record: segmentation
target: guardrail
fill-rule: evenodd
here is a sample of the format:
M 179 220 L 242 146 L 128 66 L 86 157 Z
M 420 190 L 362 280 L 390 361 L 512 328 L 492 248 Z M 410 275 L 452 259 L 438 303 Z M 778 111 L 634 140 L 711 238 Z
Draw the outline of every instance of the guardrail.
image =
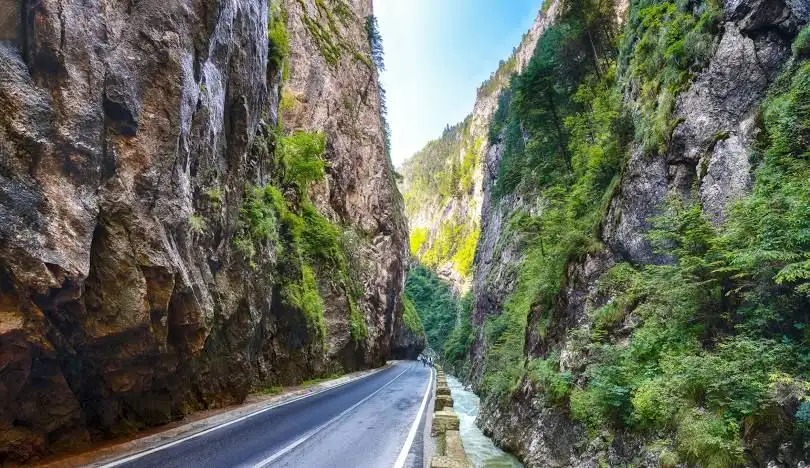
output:
M 438 365 L 436 377 L 437 383 L 431 434 L 434 438 L 436 443 L 436 454 L 431 458 L 430 468 L 468 468 L 472 467 L 467 457 L 463 447 L 459 431 L 459 419 L 453 410 L 453 399 L 443 370 Z

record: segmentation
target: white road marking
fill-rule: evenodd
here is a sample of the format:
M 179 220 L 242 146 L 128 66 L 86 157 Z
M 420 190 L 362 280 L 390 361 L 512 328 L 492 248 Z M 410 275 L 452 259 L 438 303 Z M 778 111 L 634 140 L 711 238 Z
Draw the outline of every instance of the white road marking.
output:
M 156 452 L 161 451 L 212 432 L 245 420 L 257 415 L 273 409 L 341 387 L 353 382 L 357 382 L 366 378 L 384 371 L 386 369 L 381 369 L 359 378 L 347 381 L 343 383 L 329 387 L 322 390 L 304 395 L 266 407 L 249 414 L 210 428 L 153 448 L 133 454 L 124 458 L 117 459 L 105 464 L 99 465 L 90 465 L 99 468 L 113 468 L 138 459 Z M 401 373 L 396 377 L 400 377 Z
M 410 366 L 384 385 L 355 404 L 320 426 L 309 432 L 277 452 L 254 465 L 255 468 L 263 468 L 269 466 L 271 463 L 285 455 L 341 418 L 365 402 L 390 385 L 402 375 L 406 372 L 410 370 Z
M 415 437 L 425 409 L 428 398 L 431 393 L 430 391 L 433 380 L 433 375 L 434 371 L 431 367 L 430 373 L 425 392 L 421 405 L 404 444 L 394 464 L 394 468 L 404 468 L 407 457 Z

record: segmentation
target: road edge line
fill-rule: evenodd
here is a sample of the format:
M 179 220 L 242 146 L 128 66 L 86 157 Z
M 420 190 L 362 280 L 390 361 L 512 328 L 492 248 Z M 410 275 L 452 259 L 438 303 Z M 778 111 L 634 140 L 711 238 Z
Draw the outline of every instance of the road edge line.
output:
M 269 466 L 271 463 L 285 455 L 317 434 L 365 402 L 390 385 L 405 373 L 412 369 L 409 367 L 395 377 L 379 388 L 339 414 L 316 428 L 310 431 L 301 437 L 270 456 L 253 465 L 255 468 L 263 468 Z
M 404 468 L 404 466 L 416 435 L 416 433 L 421 422 L 428 398 L 431 393 L 432 384 L 435 377 L 433 368 L 431 367 L 430 377 L 428 380 L 424 396 L 420 407 L 416 417 L 411 427 L 405 442 L 394 464 L 394 468 Z
M 255 411 L 220 424 L 160 445 L 107 461 L 100 461 L 91 463 L 85 466 L 96 468 L 113 468 L 135 460 L 193 439 L 245 420 L 262 413 L 277 408 L 353 383 L 378 374 L 393 367 L 387 365 L 366 374 L 355 379 L 348 380 L 339 384 L 321 389 L 315 392 L 305 394 L 261 408 Z

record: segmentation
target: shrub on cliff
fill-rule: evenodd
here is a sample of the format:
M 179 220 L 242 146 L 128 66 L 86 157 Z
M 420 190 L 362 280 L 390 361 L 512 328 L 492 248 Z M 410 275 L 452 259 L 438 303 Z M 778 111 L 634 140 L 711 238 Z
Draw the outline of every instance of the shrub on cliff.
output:
M 443 352 L 445 362 L 450 366 L 457 369 L 464 364 L 467 358 L 468 351 L 473 341 L 472 320 L 473 297 L 472 292 L 468 292 L 461 300 L 459 306 L 459 315 L 455 325 L 444 345 Z
M 287 15 L 282 6 L 280 0 L 274 0 L 269 3 L 268 10 L 268 59 L 271 66 L 277 70 L 281 69 L 284 65 L 284 60 L 289 56 L 289 39 L 286 26 L 287 20 Z
M 311 183 L 319 181 L 324 178 L 326 164 L 322 156 L 325 150 L 326 138 L 325 134 L 317 132 L 309 132 L 297 131 L 288 136 L 280 137 L 277 152 L 277 157 L 280 163 L 283 183 L 297 187 L 301 195 L 305 192 Z
M 409 330 L 414 334 L 420 336 L 426 334 L 421 320 L 414 304 L 410 297 L 406 294 L 403 295 L 403 304 L 404 308 L 403 315 L 403 321 L 408 330 Z
M 273 248 L 276 261 L 275 281 L 285 305 L 301 311 L 316 341 L 322 342 L 327 335 L 323 301 L 319 289 L 318 275 L 328 275 L 332 281 L 324 282 L 336 293 L 345 295 L 348 305 L 348 317 L 350 336 L 359 344 L 367 338 L 368 332 L 364 317 L 356 304 L 362 289 L 356 278 L 357 273 L 349 267 L 347 236 L 341 226 L 319 213 L 309 198 L 308 191 L 311 184 L 321 181 L 324 177 L 326 164 L 323 157 L 326 145 L 325 134 L 299 131 L 288 135 L 280 135 L 278 129 L 274 133 L 277 142 L 274 163 L 276 167 L 274 181 L 263 187 L 248 186 L 240 210 L 237 232 L 233 240 L 234 247 L 256 269 L 260 260 L 265 261 L 272 257 L 260 257 L 259 253 Z
M 798 59 L 810 59 L 810 26 L 805 26 L 794 41 L 792 46 L 792 50 L 794 57 Z
M 675 1 L 635 0 L 630 10 L 630 17 L 621 50 L 620 62 L 626 67 L 627 86 L 638 91 L 639 95 L 633 110 L 637 139 L 643 143 L 645 150 L 661 152 L 665 150 L 670 135 L 676 124 L 672 116 L 677 95 L 689 85 L 692 74 L 704 66 L 711 55 L 714 39 L 721 16 L 721 6 L 717 0 L 705 0 L 701 2 L 702 12 L 699 16 Z
M 743 446 L 754 437 L 753 429 L 744 434 L 740 428 L 770 424 L 774 414 L 779 415 L 783 437 L 803 433 L 804 413 L 789 409 L 807 397 L 807 386 L 802 376 L 807 375 L 810 350 L 806 330 L 809 307 L 810 276 L 808 264 L 810 221 L 810 163 L 804 141 L 810 129 L 810 64 L 799 64 L 777 84 L 775 92 L 763 105 L 763 129 L 753 191 L 736 204 L 725 224 L 714 228 L 704 217 L 700 205 L 672 200 L 650 236 L 675 262 L 671 265 L 645 267 L 634 276 L 633 285 L 617 296 L 640 321 L 626 344 L 610 343 L 593 347 L 585 386 L 574 391 L 570 402 L 573 416 L 596 427 L 606 424 L 651 432 L 671 430 L 681 459 L 707 466 L 727 466 L 744 463 Z M 785 381 L 792 390 L 784 392 Z
M 358 308 L 356 301 L 352 295 L 348 295 L 348 299 L 350 314 L 349 321 L 350 335 L 353 341 L 357 343 L 361 343 L 368 338 L 368 330 L 364 316 Z
M 301 270 L 301 278 L 294 281 L 286 282 L 282 290 L 282 297 L 285 302 L 301 311 L 306 319 L 308 325 L 310 329 L 315 335 L 316 340 L 321 341 L 326 337 L 326 323 L 324 315 L 324 307 L 323 300 L 317 288 L 317 284 L 315 275 L 311 267 L 304 265 Z

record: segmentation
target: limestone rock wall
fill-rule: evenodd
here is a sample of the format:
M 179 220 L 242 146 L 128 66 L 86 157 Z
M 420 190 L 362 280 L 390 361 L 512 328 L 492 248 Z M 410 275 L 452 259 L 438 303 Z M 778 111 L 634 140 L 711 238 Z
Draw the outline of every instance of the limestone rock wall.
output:
M 415 360 L 425 348 L 427 344 L 426 336 L 422 333 L 413 331 L 403 324 L 397 328 L 391 348 L 390 356 L 394 359 L 400 359 Z
M 405 234 L 401 203 L 382 145 L 376 74 L 346 59 L 336 70 L 315 59 L 299 27 L 302 3 L 288 2 L 291 57 L 289 87 L 309 100 L 287 126 L 326 131 L 330 166 L 326 184 L 316 188 L 317 208 L 341 226 L 362 233 L 351 258 L 370 267 L 364 274 L 361 310 L 369 333 L 363 344 L 350 343 L 346 298 L 325 297 L 328 329 L 326 347 L 316 342 L 300 312 L 281 306 L 277 292 L 276 249 L 270 242 L 258 249 L 256 262 L 248 262 L 233 245 L 247 185 L 261 186 L 269 180 L 272 155 L 252 148 L 258 128 L 276 126 L 283 73 L 269 59 L 267 1 L 145 1 L 141 2 L 50 0 L 0 2 L 0 24 L 14 24 L 16 33 L 0 36 L 0 462 L 30 460 L 40 455 L 179 418 L 190 411 L 239 402 L 254 388 L 299 382 L 310 376 L 382 364 L 402 316 L 399 295 L 403 287 Z M 370 0 L 348 4 L 353 33 L 344 39 L 360 54 L 369 52 L 363 22 L 372 9 Z
M 397 188 L 390 157 L 386 154 L 380 110 L 380 88 L 377 69 L 369 58 L 366 22 L 373 13 L 371 0 L 332 0 L 328 2 L 285 0 L 284 5 L 289 16 L 288 27 L 290 38 L 289 76 L 284 85 L 284 127 L 293 130 L 322 131 L 327 134 L 327 176 L 325 181 L 312 189 L 311 194 L 318 209 L 333 221 L 352 228 L 355 239 L 353 268 L 362 282 L 364 293 L 359 304 L 369 330 L 366 354 L 366 361 L 381 364 L 390 351 L 392 339 L 405 328 L 401 321 L 403 306 L 400 295 L 404 287 L 407 258 L 407 226 L 403 212 L 403 199 Z M 345 314 L 327 316 L 333 341 L 329 346 L 335 349 L 351 348 Z M 346 304 L 327 303 L 327 310 L 345 311 Z

